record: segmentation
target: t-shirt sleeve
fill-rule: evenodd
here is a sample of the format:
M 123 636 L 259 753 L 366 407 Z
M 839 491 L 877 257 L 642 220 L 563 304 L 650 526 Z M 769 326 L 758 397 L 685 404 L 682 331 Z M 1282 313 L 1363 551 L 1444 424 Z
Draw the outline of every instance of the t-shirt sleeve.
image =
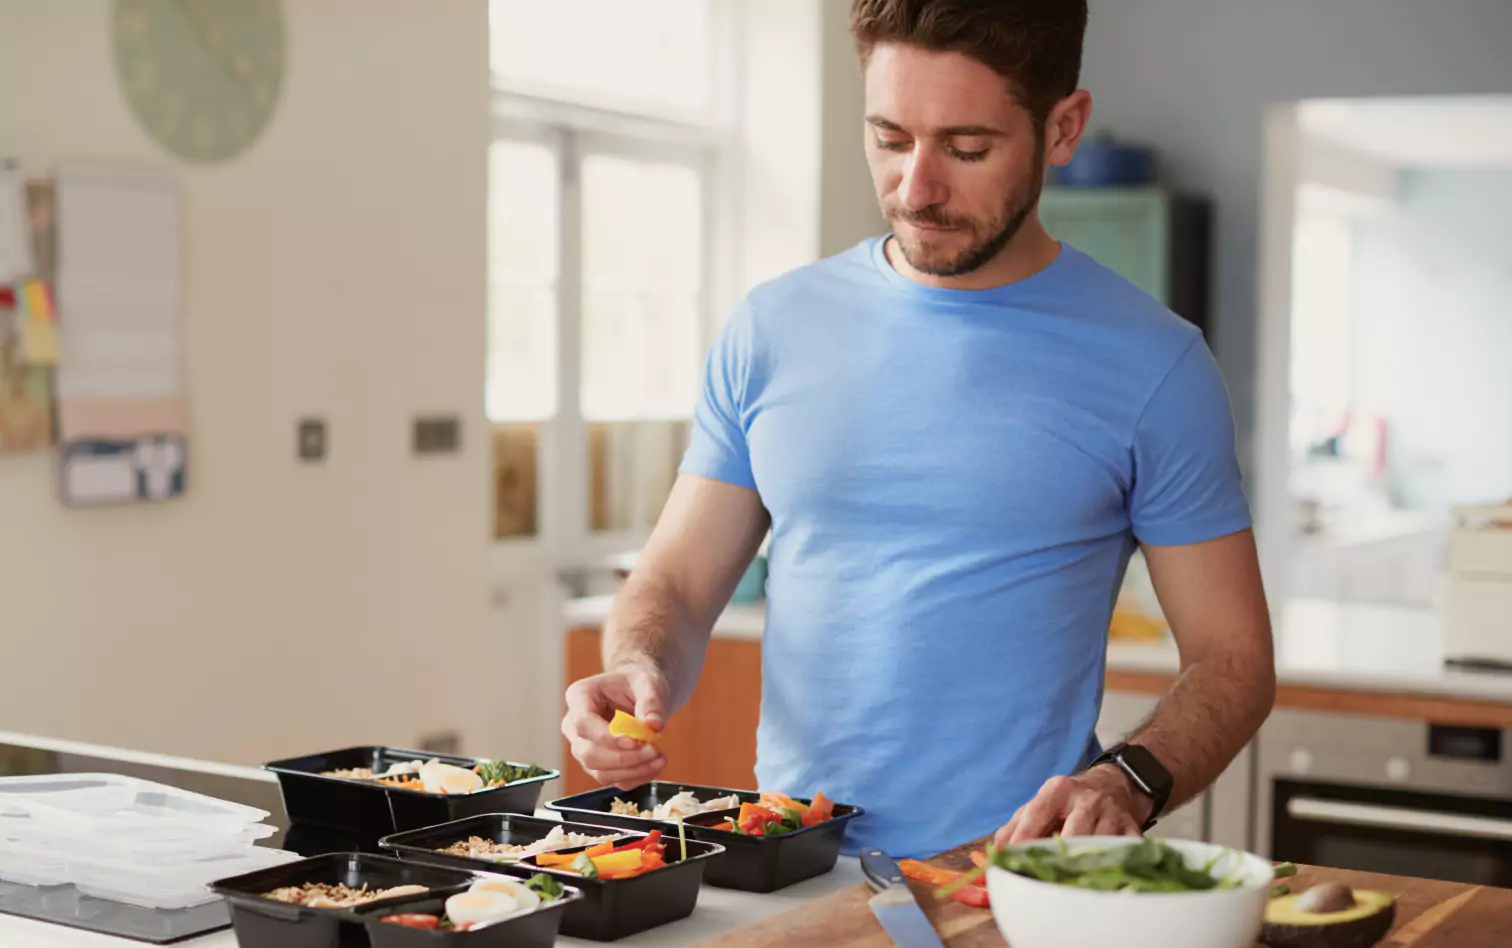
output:
M 743 302 L 730 317 L 708 355 L 699 398 L 694 412 L 689 445 L 679 469 L 680 473 L 701 476 L 755 490 L 745 426 L 745 401 L 752 360 L 751 315 L 748 304 Z
M 1133 534 L 1142 543 L 1158 546 L 1184 545 L 1219 538 L 1251 527 L 1252 519 L 1241 481 L 1230 402 L 1219 369 L 1207 346 L 1199 339 L 1192 342 L 1161 383 L 1146 406 L 1136 428 L 1133 448 L 1135 477 L 1129 503 Z

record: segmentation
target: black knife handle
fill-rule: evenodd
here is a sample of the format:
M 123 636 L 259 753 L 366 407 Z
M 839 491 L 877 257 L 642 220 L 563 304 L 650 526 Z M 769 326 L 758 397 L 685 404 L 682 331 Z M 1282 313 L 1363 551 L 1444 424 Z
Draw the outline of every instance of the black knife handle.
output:
M 862 870 L 872 888 L 879 892 L 893 886 L 902 886 L 906 884 L 903 876 L 896 862 L 883 851 L 874 849 L 862 851 L 860 855 Z

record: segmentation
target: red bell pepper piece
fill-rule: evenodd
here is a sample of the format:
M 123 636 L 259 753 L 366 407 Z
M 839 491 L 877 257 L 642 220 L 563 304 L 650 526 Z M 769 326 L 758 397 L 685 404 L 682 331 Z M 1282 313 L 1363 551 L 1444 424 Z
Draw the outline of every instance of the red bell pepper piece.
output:
M 977 908 L 990 908 L 990 903 L 988 893 L 984 887 L 972 884 L 964 886 L 952 894 L 952 899 L 962 904 Z

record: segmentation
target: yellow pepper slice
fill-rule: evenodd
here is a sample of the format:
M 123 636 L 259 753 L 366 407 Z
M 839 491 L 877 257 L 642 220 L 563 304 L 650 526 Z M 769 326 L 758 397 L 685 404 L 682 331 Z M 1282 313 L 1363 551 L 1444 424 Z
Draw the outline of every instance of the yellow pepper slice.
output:
M 617 875 L 623 873 L 641 870 L 644 854 L 642 850 L 634 849 L 611 853 L 601 856 L 593 857 L 592 861 L 601 875 Z
M 621 710 L 616 710 L 614 716 L 610 722 L 609 729 L 611 735 L 618 737 L 624 737 L 645 742 L 660 747 L 662 743 L 662 738 L 661 734 L 653 730 L 644 722 Z

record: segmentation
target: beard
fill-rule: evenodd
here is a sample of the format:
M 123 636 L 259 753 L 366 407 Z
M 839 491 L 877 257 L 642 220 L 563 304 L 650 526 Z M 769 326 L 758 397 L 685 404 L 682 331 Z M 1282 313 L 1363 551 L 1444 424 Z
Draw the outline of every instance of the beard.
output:
M 1032 170 L 1009 194 L 1000 213 L 985 221 L 969 217 L 949 214 L 934 205 L 913 212 L 884 200 L 882 210 L 889 222 L 910 222 L 952 229 L 952 233 L 940 235 L 945 239 L 966 233 L 971 239 L 963 249 L 952 250 L 945 240 L 904 236 L 895 225 L 892 233 L 906 262 L 916 271 L 936 277 L 957 277 L 976 271 L 997 256 L 1015 237 L 1040 199 L 1044 180 L 1044 163 L 1037 154 Z

